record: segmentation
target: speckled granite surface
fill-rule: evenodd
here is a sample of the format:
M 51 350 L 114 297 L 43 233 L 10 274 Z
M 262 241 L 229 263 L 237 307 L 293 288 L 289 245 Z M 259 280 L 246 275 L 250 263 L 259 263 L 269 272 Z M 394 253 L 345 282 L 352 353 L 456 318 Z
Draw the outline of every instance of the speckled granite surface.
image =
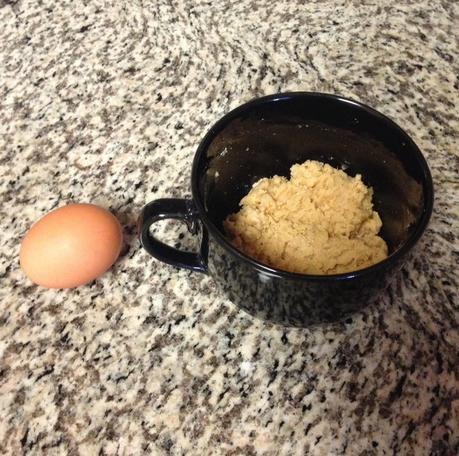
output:
M 360 1 L 346 2 L 229 1 L 26 1 L 0 0 L 0 299 L 0 454 L 90 454 L 375 455 L 454 455 L 459 451 L 458 322 L 458 139 L 459 125 L 458 2 L 382 1 L 363 7 Z M 412 258 L 378 305 L 340 324 L 304 330 L 280 328 L 249 318 L 219 295 L 210 277 L 176 270 L 152 260 L 138 247 L 132 227 L 142 205 L 155 197 L 189 195 L 189 170 L 194 151 L 205 130 L 226 111 L 255 96 L 284 90 L 314 90 L 338 93 L 362 100 L 390 116 L 406 128 L 428 158 L 437 189 L 434 216 L 417 255 Z M 92 285 L 69 291 L 49 291 L 32 286 L 18 270 L 18 242 L 32 222 L 49 210 L 70 201 L 91 201 L 111 208 L 125 225 L 126 247 L 114 269 Z

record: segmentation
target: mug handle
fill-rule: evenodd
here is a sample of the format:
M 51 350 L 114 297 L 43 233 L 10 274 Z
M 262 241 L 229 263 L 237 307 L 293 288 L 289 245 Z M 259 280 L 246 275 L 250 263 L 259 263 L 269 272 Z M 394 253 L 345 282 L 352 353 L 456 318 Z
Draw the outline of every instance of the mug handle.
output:
M 160 241 L 150 234 L 150 229 L 151 225 L 161 220 L 168 219 L 177 219 L 185 222 L 191 234 L 198 235 L 199 217 L 192 201 L 185 199 L 165 198 L 155 200 L 146 205 L 143 209 L 138 220 L 138 229 L 140 242 L 144 249 L 151 255 L 157 259 L 168 264 L 178 267 L 206 273 L 207 269 L 208 234 L 205 228 L 202 229 L 202 239 L 200 253 L 182 251 L 167 245 Z

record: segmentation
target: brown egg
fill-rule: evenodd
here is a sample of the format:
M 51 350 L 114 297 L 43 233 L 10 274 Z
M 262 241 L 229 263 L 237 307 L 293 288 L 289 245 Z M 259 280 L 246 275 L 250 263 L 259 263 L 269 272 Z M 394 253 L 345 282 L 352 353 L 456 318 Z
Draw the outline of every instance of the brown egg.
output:
M 25 274 L 35 283 L 50 288 L 71 288 L 85 284 L 97 278 L 111 267 L 119 255 L 122 244 L 122 231 L 118 220 L 107 210 L 92 204 L 71 204 L 52 211 L 35 223 L 30 229 L 21 243 L 20 256 L 20 265 Z

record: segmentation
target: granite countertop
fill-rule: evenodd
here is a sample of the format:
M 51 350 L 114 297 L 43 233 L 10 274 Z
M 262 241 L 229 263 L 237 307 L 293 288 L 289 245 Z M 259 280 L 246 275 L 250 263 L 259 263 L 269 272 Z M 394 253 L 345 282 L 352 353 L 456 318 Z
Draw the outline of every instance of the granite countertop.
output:
M 0 302 L 0 454 L 310 455 L 451 455 L 459 453 L 458 315 L 459 83 L 458 39 L 459 3 L 425 1 L 333 2 L 148 0 L 66 1 L 0 0 Z M 340 323 L 307 329 L 287 329 L 253 319 L 227 301 L 208 276 L 176 269 L 155 261 L 138 247 L 134 222 L 143 204 L 160 196 L 189 196 L 190 165 L 198 142 L 213 122 L 232 108 L 256 96 L 290 89 L 333 92 L 369 103 L 404 127 L 423 151 L 431 167 L 436 193 L 434 216 L 420 246 L 378 304 Z M 126 241 L 122 256 L 111 271 L 87 287 L 63 291 L 44 290 L 31 284 L 18 268 L 19 242 L 31 223 L 51 209 L 71 201 L 92 202 L 110 208 L 123 223 Z

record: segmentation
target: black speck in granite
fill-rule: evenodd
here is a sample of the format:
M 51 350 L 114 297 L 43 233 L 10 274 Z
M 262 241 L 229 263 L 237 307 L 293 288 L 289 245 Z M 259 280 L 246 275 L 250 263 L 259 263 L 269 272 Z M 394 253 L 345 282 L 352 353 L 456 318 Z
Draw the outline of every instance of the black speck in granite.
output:
M 459 345 L 458 308 L 459 159 L 457 153 L 459 118 L 457 2 L 400 2 L 385 0 L 374 6 L 359 2 L 267 2 L 243 0 L 229 7 L 229 2 L 107 1 L 103 6 L 81 1 L 67 3 L 0 0 L 0 246 L 0 405 L 0 454 L 200 454 L 289 455 L 293 454 L 444 455 L 459 453 L 457 375 Z M 280 328 L 248 317 L 220 295 L 210 277 L 168 267 L 151 259 L 136 243 L 135 220 L 143 204 L 157 197 L 190 197 L 189 178 L 193 155 L 206 130 L 226 112 L 253 97 L 289 89 L 332 92 L 358 99 L 387 114 L 408 131 L 428 159 L 435 183 L 436 198 L 432 221 L 421 243 L 379 304 L 339 324 L 301 330 Z M 44 290 L 31 285 L 18 269 L 18 245 L 29 226 L 47 211 L 71 201 L 90 201 L 112 209 L 123 225 L 126 241 L 122 256 L 112 270 L 86 287 L 63 291 Z M 156 234 L 172 244 L 196 248 L 183 225 L 166 223 L 156 227 Z

